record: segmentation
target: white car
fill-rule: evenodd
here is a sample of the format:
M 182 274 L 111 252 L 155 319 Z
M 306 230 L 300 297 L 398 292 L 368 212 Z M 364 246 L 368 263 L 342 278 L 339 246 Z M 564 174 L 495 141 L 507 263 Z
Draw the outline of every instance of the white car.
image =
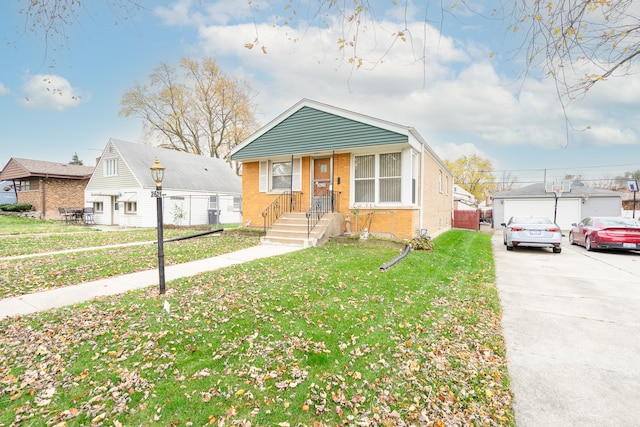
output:
M 514 247 L 528 247 L 551 248 L 554 253 L 561 253 L 562 233 L 560 227 L 547 217 L 534 217 L 518 216 L 512 218 L 506 223 L 500 224 L 504 227 L 503 234 L 504 244 L 508 250 L 513 250 Z

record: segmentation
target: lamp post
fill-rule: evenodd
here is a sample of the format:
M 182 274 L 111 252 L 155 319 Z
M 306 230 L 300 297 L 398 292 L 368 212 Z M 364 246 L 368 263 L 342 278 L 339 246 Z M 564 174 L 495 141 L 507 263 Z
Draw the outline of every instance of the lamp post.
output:
M 164 254 L 163 245 L 163 219 L 162 196 L 162 183 L 164 176 L 165 169 L 156 157 L 155 161 L 151 168 L 150 167 L 152 177 L 156 185 L 156 191 L 152 192 L 152 196 L 157 198 L 157 234 L 158 256 L 158 262 L 160 294 L 165 294 Z

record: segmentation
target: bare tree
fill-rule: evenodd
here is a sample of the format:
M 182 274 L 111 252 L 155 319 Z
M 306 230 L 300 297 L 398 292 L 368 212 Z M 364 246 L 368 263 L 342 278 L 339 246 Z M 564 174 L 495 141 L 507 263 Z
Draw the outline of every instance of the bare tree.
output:
M 90 3 L 86 0 L 49 0 L 45 1 L 31 0 L 17 0 L 21 6 L 19 12 L 25 19 L 24 32 L 36 34 L 44 43 L 45 58 L 52 42 L 58 45 L 65 45 L 68 40 L 67 28 L 72 27 L 79 19 L 81 11 L 86 11 Z M 114 15 L 121 20 L 126 20 L 133 12 L 144 9 L 140 0 L 102 0 L 107 4 Z
M 556 82 L 559 95 L 568 100 L 584 96 L 589 89 L 598 82 L 612 77 L 627 74 L 630 66 L 638 61 L 640 50 L 640 16 L 632 0 L 603 1 L 583 0 L 535 1 L 519 0 L 513 3 L 512 18 L 512 28 L 517 32 L 519 25 L 526 34 L 526 56 L 529 65 L 542 65 Z
M 443 25 L 446 19 L 455 20 L 469 14 L 483 16 L 489 20 L 504 20 L 505 27 L 522 35 L 524 39 L 521 50 L 525 60 L 525 73 L 533 67 L 542 66 L 556 82 L 558 93 L 563 102 L 582 96 L 597 82 L 628 73 L 630 65 L 637 63 L 640 51 L 640 14 L 632 0 L 561 0 L 551 1 L 529 0 L 501 0 L 488 16 L 475 9 L 474 2 L 462 1 L 445 4 L 440 1 L 424 0 L 416 2 L 409 0 L 397 0 L 390 3 L 405 16 L 390 33 L 383 48 L 388 51 L 398 43 L 411 43 L 415 35 L 411 33 L 409 16 L 424 15 L 424 25 Z M 376 8 L 379 4 L 366 0 L 354 0 L 350 2 L 337 2 L 333 0 L 320 0 L 299 3 L 283 0 L 269 4 L 274 11 L 279 10 L 277 22 L 288 26 L 295 19 L 315 19 L 328 26 L 340 26 L 341 34 L 335 46 L 345 54 L 347 60 L 356 68 L 367 62 L 373 64 L 384 58 L 367 58 L 367 53 L 358 47 L 360 38 L 375 37 Z M 88 0 L 55 0 L 43 1 L 19 0 L 23 5 L 21 12 L 25 17 L 25 31 L 41 34 L 46 46 L 54 39 L 62 38 L 62 44 L 67 40 L 66 29 L 75 23 L 81 10 L 89 7 Z M 114 14 L 124 20 L 136 10 L 144 10 L 140 0 L 104 0 Z M 249 48 L 260 45 L 258 33 L 254 42 L 244 44 Z M 259 9 L 258 3 L 246 0 L 251 8 Z M 418 60 L 427 61 L 425 52 Z M 200 4 L 206 6 L 207 0 L 200 0 Z M 266 46 L 262 46 L 262 52 L 266 52 Z
M 238 81 L 224 74 L 212 59 L 207 58 L 199 62 L 189 58 L 183 58 L 178 68 L 162 63 L 150 74 L 148 86 L 137 83 L 122 96 L 120 115 L 124 117 L 137 117 L 141 119 L 147 136 L 151 138 L 156 137 L 161 147 L 224 159 L 231 165 L 230 151 L 259 127 L 255 118 L 255 108 L 251 101 L 251 89 L 249 85 Z
M 518 180 L 518 177 L 514 175 L 511 171 L 503 171 L 496 185 L 496 191 L 509 191 L 513 189 Z

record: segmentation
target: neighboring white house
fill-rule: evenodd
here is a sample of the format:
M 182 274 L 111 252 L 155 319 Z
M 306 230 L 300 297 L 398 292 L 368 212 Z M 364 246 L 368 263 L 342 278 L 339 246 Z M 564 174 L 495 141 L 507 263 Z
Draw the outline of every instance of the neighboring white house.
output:
M 470 193 L 455 183 L 453 186 L 453 190 L 454 210 L 477 210 L 477 199 Z
M 621 216 L 621 197 L 620 193 L 613 191 L 588 187 L 578 181 L 572 182 L 566 181 L 558 198 L 549 186 L 542 183 L 533 184 L 509 191 L 495 194 L 492 198 L 494 227 L 499 227 L 501 223 L 507 222 L 513 216 L 545 216 L 552 219 L 556 218 L 556 222 L 561 229 L 566 230 L 570 229 L 572 223 L 577 223 L 585 217 L 596 216 Z
M 241 222 L 241 179 L 224 160 L 114 139 L 110 139 L 97 163 L 95 170 L 85 189 L 85 206 L 94 208 L 94 219 L 97 224 L 131 227 L 154 227 L 157 223 L 157 205 L 152 193 L 155 189 L 155 183 L 151 177 L 150 168 L 157 157 L 166 169 L 162 186 L 163 200 L 163 223 L 177 225 L 228 224 Z

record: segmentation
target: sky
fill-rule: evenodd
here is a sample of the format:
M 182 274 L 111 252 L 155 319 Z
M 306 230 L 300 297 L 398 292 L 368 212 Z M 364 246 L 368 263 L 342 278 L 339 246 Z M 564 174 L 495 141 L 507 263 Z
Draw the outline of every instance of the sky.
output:
M 376 0 L 362 24 L 357 50 L 365 60 L 359 69 L 349 62 L 350 49 L 338 49 L 346 21 L 317 12 L 317 0 L 291 2 L 283 0 L 142 0 L 140 9 L 126 10 L 119 6 L 128 0 L 87 0 L 62 35 L 55 35 L 46 43 L 42 31 L 31 32 L 20 9 L 28 0 L 0 5 L 0 105 L 2 130 L 0 138 L 0 169 L 13 157 L 69 163 L 76 152 L 85 165 L 93 165 L 110 138 L 143 143 L 142 125 L 139 119 L 119 117 L 121 96 L 136 83 L 145 84 L 150 73 L 162 62 L 176 66 L 182 57 L 212 57 L 226 73 L 252 85 L 259 124 L 265 125 L 304 98 L 415 128 L 442 159 L 452 161 L 463 155 L 478 155 L 491 161 L 497 180 L 508 173 L 522 185 L 576 174 L 593 183 L 640 169 L 640 72 L 598 83 L 584 98 L 568 105 L 564 114 L 554 83 L 541 69 L 530 70 L 525 78 L 520 35 L 508 29 L 509 21 L 490 19 L 489 1 L 469 1 L 477 15 L 443 2 L 431 2 L 426 24 L 424 2 L 412 3 Z M 405 41 L 398 40 L 391 46 L 393 35 L 404 29 Z M 571 120 L 571 129 L 567 129 L 565 116 Z

